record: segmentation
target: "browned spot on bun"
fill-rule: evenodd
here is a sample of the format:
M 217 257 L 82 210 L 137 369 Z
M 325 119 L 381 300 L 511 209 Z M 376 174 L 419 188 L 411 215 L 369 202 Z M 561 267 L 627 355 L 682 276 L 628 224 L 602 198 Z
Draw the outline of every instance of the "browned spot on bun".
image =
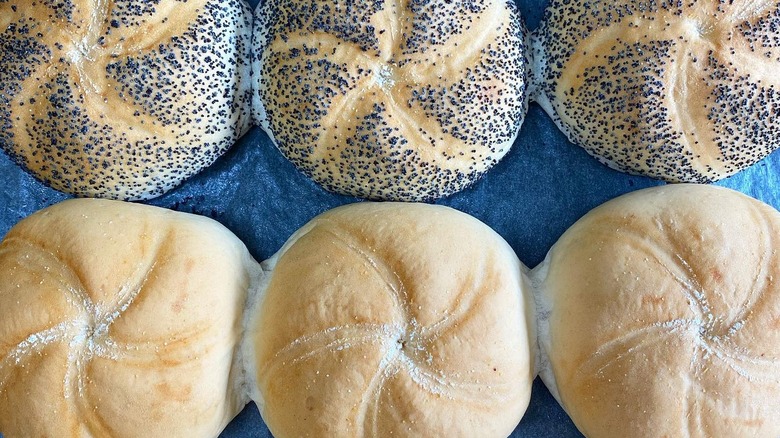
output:
M 721 270 L 716 267 L 712 267 L 710 271 L 711 276 L 713 280 L 717 283 L 721 283 L 723 279 L 723 275 L 721 271 Z
M 643 295 L 642 298 L 642 303 L 644 304 L 651 305 L 655 306 L 662 305 L 664 301 L 664 297 L 663 296 L 651 295 Z
M 178 402 L 180 403 L 189 401 L 192 396 L 192 386 L 187 385 L 172 387 L 166 382 L 162 382 L 155 385 L 155 388 L 161 397 L 168 402 Z

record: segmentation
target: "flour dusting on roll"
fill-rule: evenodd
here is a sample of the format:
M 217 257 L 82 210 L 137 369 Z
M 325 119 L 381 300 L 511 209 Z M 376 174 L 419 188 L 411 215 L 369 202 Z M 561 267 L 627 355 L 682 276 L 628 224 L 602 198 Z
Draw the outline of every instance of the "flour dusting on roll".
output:
M 773 437 L 780 436 L 780 269 L 780 213 L 765 204 L 731 190 L 712 186 L 676 185 L 644 190 L 626 195 L 592 210 L 565 233 L 552 249 L 546 262 L 533 272 L 540 288 L 540 344 L 550 366 L 540 374 L 579 428 L 588 437 Z
M 250 63 L 251 9 L 241 0 L 141 1 L 74 0 L 52 1 L 7 0 L 0 3 L 0 149 L 37 178 L 56 189 L 79 196 L 102 197 L 120 199 L 145 199 L 157 197 L 213 162 L 247 130 L 251 121 Z
M 533 377 L 533 317 L 524 268 L 508 244 L 487 226 L 466 215 L 444 207 L 418 204 L 359 203 L 329 211 L 302 227 L 265 266 L 272 271 L 266 292 L 251 318 L 248 340 L 251 357 L 255 358 L 259 408 L 275 437 L 375 436 L 457 436 L 506 437 L 513 431 L 528 405 Z
M 243 244 L 229 231 L 211 219 L 144 206 L 104 200 L 70 200 L 33 214 L 15 226 L 0 244 L 0 431 L 6 437 L 33 436 L 81 437 L 102 436 L 216 437 L 247 402 L 238 344 L 242 331 L 241 316 L 250 283 L 258 269 Z
M 450 1 L 434 0 L 368 1 L 322 0 L 268 0 L 256 9 L 254 82 L 256 87 L 254 110 L 257 121 L 266 130 L 285 156 L 307 175 L 330 191 L 372 199 L 395 200 L 428 200 L 448 195 L 469 185 L 500 160 L 513 144 L 527 109 L 526 88 L 525 29 L 514 2 L 504 0 Z
M 536 33 L 534 46 L 539 94 L 536 98 L 573 142 L 583 147 L 600 161 L 615 169 L 674 182 L 710 182 L 733 174 L 757 162 L 780 145 L 780 42 L 777 31 L 780 24 L 780 2 L 765 0 L 663 2 L 632 0 L 552 0 Z

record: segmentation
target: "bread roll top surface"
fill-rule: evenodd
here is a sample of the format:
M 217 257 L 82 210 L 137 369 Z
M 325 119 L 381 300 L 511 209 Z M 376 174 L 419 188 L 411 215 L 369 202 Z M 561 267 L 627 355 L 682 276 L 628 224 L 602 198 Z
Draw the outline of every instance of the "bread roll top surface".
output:
M 472 2 L 412 1 L 273 0 L 262 3 L 255 12 L 255 117 L 275 141 L 281 152 L 306 174 L 330 191 L 378 200 L 420 201 L 442 197 L 465 188 L 502 158 L 512 144 L 527 111 L 525 29 L 514 2 L 482 0 Z
M 523 268 L 506 242 L 478 220 L 447 208 L 427 205 L 362 203 L 336 209 L 319 216 L 295 234 L 275 258 L 272 277 L 253 326 L 257 381 L 263 398 L 259 402 L 263 416 L 275 436 L 373 436 L 446 434 L 456 436 L 507 436 L 518 423 L 528 403 L 533 376 L 533 356 L 529 339 L 533 337 Z
M 645 175 L 672 182 L 711 182 L 733 174 L 757 162 L 779 146 L 780 80 L 775 72 L 780 66 L 780 43 L 775 30 L 780 24 L 780 5 L 773 1 L 735 1 L 647 2 L 639 0 L 578 0 L 573 2 L 554 0 L 550 4 L 535 36 L 538 100 L 572 141 L 609 166 L 622 171 Z
M 251 119 L 250 65 L 251 11 L 243 0 L 130 1 L 87 0 L 43 1 L 9 0 L 0 4 L 0 148 L 35 177 L 54 188 L 74 195 L 135 200 L 156 197 L 210 164 L 248 130 Z
M 246 398 L 234 357 L 241 330 L 240 316 L 248 288 L 250 256 L 241 242 L 213 220 L 157 208 L 111 201 L 71 200 L 40 211 L 17 224 L 0 244 L 0 398 L 0 430 L 6 437 L 23 436 L 216 436 L 244 405 Z
M 545 316 L 539 326 L 541 346 L 550 361 L 551 372 L 540 373 L 582 432 L 591 437 L 634 436 L 775 436 L 780 435 L 780 409 L 774 401 L 780 397 L 780 293 L 777 282 L 780 266 L 776 237 L 780 229 L 780 215 L 771 207 L 736 192 L 713 186 L 678 185 L 644 190 L 615 199 L 593 210 L 568 230 L 553 248 L 548 259 L 541 294 Z

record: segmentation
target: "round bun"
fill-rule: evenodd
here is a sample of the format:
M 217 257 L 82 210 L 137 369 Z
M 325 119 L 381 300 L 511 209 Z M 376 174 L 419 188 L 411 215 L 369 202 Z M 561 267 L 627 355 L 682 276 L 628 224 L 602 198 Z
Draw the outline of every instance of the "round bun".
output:
M 254 84 L 257 90 L 254 107 L 256 120 L 268 133 L 281 151 L 301 171 L 328 190 L 338 193 L 379 200 L 421 201 L 447 196 L 470 185 L 504 156 L 514 141 L 527 110 L 525 29 L 514 3 L 502 0 L 407 2 L 330 0 L 313 2 L 302 0 L 267 0 L 256 11 Z
M 149 199 L 165 192 L 213 162 L 247 130 L 251 121 L 251 93 L 250 89 L 251 9 L 241 0 L 200 0 L 157 2 L 130 0 L 120 2 L 75 0 L 53 1 L 8 0 L 0 3 L 0 148 L 31 174 L 51 187 L 74 195 L 128 200 Z
M 733 174 L 753 164 L 780 146 L 780 42 L 776 30 L 780 25 L 780 4 L 776 1 L 744 1 L 724 2 L 697 0 L 686 2 L 649 2 L 642 0 L 552 0 L 535 38 L 534 51 L 537 63 L 538 93 L 537 99 L 571 141 L 583 147 L 601 162 L 618 170 L 674 182 L 710 182 Z
M 534 372 L 531 340 L 534 336 L 524 269 L 507 242 L 478 220 L 443 206 L 359 203 L 327 212 L 300 229 L 264 267 L 273 270 L 267 290 L 250 324 L 260 399 L 256 399 L 267 424 L 275 437 L 374 436 L 458 436 L 507 437 L 516 426 L 528 405 Z
M 547 261 L 533 272 L 542 280 L 539 338 L 549 368 L 543 368 L 542 378 L 583 433 L 590 437 L 715 437 L 780 436 L 780 300 L 780 261 L 776 239 L 780 232 L 780 214 L 771 207 L 737 192 L 712 186 L 674 185 L 634 192 L 596 208 L 571 227 L 554 246 Z
M 103 200 L 70 200 L 38 212 L 14 226 L 0 245 L 0 431 L 4 436 L 113 436 L 215 437 L 247 402 L 237 347 L 241 330 L 241 314 L 249 285 L 251 258 L 243 244 L 226 229 L 210 219 L 150 207 Z

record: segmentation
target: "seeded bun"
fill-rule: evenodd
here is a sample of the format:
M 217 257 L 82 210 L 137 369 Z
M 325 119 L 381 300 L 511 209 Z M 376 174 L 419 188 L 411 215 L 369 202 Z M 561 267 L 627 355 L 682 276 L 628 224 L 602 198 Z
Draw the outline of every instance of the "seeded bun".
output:
M 215 437 L 247 402 L 236 351 L 241 331 L 241 315 L 250 279 L 251 258 L 243 244 L 227 230 L 209 219 L 157 208 L 102 200 L 70 200 L 39 212 L 17 224 L 0 244 L 0 433 L 7 437 L 34 436 L 80 437 L 85 436 L 115 436 Z
M 273 270 L 270 282 L 249 329 L 260 397 L 256 401 L 271 432 L 277 437 L 372 436 L 458 436 L 507 437 L 516 426 L 528 405 L 534 372 L 530 338 L 534 338 L 532 307 L 526 305 L 527 286 L 524 269 L 507 243 L 481 222 L 446 207 L 417 204 L 359 203 L 329 211 L 302 227 L 264 267 Z
M 760 160 L 780 145 L 780 75 L 780 41 L 775 30 L 780 26 L 780 4 L 776 1 L 746 1 L 724 2 L 697 0 L 686 2 L 648 2 L 639 0 L 551 1 L 535 37 L 535 57 L 537 62 L 538 100 L 569 138 L 603 163 L 618 170 L 674 182 L 711 182 L 733 174 Z
M 200 0 L 156 2 L 129 0 L 120 2 L 75 0 L 51 1 L 10 0 L 0 2 L 0 148 L 31 174 L 51 187 L 74 195 L 132 200 L 147 199 L 160 195 L 213 162 L 247 130 L 251 121 L 250 61 L 251 29 L 251 10 L 243 0 Z
M 514 3 L 500 0 L 410 2 L 329 0 L 313 2 L 298 0 L 265 0 L 256 11 L 254 42 L 255 118 L 275 142 L 279 149 L 300 170 L 329 191 L 371 199 L 412 201 L 429 200 L 449 195 L 471 184 L 505 155 L 516 137 L 527 109 L 525 29 Z
M 713 186 L 677 185 L 643 190 L 613 200 L 588 213 L 562 236 L 552 249 L 546 262 L 533 272 L 541 282 L 540 341 L 546 366 L 540 375 L 579 428 L 587 437 L 780 437 L 780 297 L 780 261 L 776 236 L 780 235 L 780 214 L 771 207 L 737 192 Z

